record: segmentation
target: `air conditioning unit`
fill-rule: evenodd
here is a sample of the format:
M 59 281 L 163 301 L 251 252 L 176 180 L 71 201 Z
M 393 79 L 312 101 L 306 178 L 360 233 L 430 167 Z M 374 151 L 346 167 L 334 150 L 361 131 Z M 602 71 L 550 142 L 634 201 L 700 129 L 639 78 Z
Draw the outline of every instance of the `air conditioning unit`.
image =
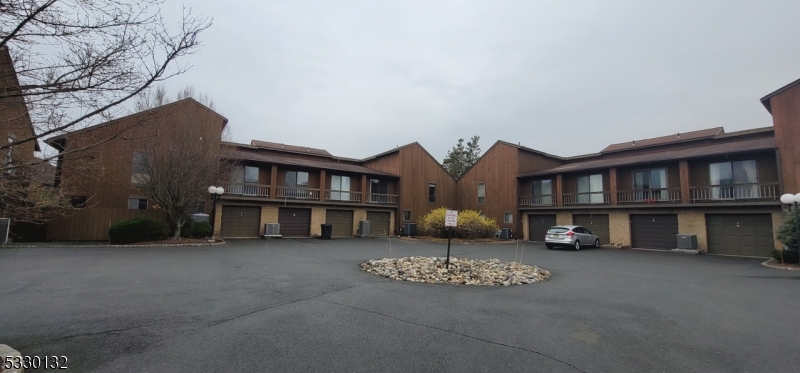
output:
M 695 235 L 681 234 L 677 234 L 677 248 L 681 250 L 698 250 L 697 240 L 697 236 Z
M 507 228 L 502 228 L 500 232 L 500 239 L 511 239 L 512 233 L 511 234 L 511 229 Z
M 360 237 L 370 237 L 371 235 L 371 228 L 370 221 L 360 221 L 359 223 L 359 227 L 357 232 L 357 236 Z
M 270 237 L 282 237 L 280 233 L 280 224 L 278 223 L 266 223 L 265 226 L 263 238 Z
M 417 232 L 417 224 L 415 223 L 405 223 L 403 224 L 402 235 L 405 236 L 409 236 L 413 237 L 416 236 Z

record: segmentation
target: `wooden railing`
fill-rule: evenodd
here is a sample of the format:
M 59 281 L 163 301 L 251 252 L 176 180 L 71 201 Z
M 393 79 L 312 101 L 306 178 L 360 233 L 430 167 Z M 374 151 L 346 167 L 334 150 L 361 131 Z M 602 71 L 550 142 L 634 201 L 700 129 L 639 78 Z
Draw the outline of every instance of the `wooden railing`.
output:
M 320 189 L 301 188 L 293 187 L 278 186 L 276 189 L 276 198 L 281 199 L 318 200 L 320 199 Z
M 610 204 L 611 201 L 610 196 L 610 192 L 604 192 L 595 192 L 579 193 L 563 194 L 563 205 L 589 204 Z
M 361 203 L 362 192 L 342 191 L 331 191 L 329 190 L 324 193 L 325 197 L 324 201 L 340 202 L 357 203 Z
M 694 187 L 690 188 L 691 202 L 706 201 L 718 202 L 731 201 L 754 200 L 777 200 L 781 197 L 778 183 L 751 183 L 749 184 L 742 184 L 718 186 Z
M 387 204 L 398 205 L 398 195 L 369 193 L 367 201 L 368 203 L 381 204 Z
M 551 206 L 555 205 L 556 200 L 556 196 L 552 195 L 530 195 L 519 197 L 519 202 L 520 206 Z
M 658 189 L 645 189 L 629 191 L 622 191 L 617 193 L 618 201 L 619 204 L 639 204 L 662 203 L 668 202 L 673 203 L 681 201 L 681 196 L 680 189 L 656 188 Z
M 222 185 L 224 190 L 225 194 L 233 195 L 252 196 L 265 197 L 269 197 L 270 189 L 269 185 L 250 184 L 238 183 L 231 183 L 233 184 Z

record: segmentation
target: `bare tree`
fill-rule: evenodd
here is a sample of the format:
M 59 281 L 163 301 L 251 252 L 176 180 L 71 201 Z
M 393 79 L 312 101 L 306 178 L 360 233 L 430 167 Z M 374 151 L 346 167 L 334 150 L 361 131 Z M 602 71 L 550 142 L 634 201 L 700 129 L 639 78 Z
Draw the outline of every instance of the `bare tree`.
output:
M 9 157 L 0 166 L 0 197 L 2 213 L 8 215 L 13 213 L 4 206 L 17 206 L 13 217 L 40 215 L 35 211 L 25 212 L 23 208 L 64 207 L 66 195 L 59 191 L 52 192 L 53 200 L 49 203 L 31 200 L 31 195 L 44 195 L 32 189 L 22 201 L 19 184 L 35 189 L 35 184 L 17 180 L 30 173 L 25 170 L 70 153 L 81 153 L 121 136 L 127 128 L 57 154 L 45 152 L 41 157 L 32 157 L 32 145 L 44 139 L 105 122 L 124 112 L 126 102 L 151 86 L 188 70 L 189 65 L 178 63 L 181 58 L 195 52 L 200 46 L 199 35 L 212 24 L 210 19 L 196 16 L 186 7 L 179 22 L 169 22 L 161 16 L 162 0 L 0 0 L 0 50 L 10 51 L 11 67 L 0 69 L 0 79 L 4 84 L 0 93 L 0 128 L 19 126 L 20 121 L 27 122 L 33 130 L 8 142 L 0 140 L 0 154 L 18 152 L 29 146 L 31 156 Z

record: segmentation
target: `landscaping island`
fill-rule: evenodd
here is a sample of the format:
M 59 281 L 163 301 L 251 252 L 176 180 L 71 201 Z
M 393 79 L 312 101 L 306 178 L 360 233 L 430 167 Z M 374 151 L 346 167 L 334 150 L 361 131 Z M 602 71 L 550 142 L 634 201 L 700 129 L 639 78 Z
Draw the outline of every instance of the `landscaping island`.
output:
M 450 267 L 446 270 L 445 257 L 406 257 L 402 258 L 387 258 L 369 261 L 361 264 L 362 270 L 379 276 L 402 281 L 443 284 L 479 285 L 486 286 L 506 286 L 535 283 L 549 279 L 551 275 L 549 271 L 538 267 L 517 263 L 502 262 L 498 259 L 475 259 L 450 257 Z

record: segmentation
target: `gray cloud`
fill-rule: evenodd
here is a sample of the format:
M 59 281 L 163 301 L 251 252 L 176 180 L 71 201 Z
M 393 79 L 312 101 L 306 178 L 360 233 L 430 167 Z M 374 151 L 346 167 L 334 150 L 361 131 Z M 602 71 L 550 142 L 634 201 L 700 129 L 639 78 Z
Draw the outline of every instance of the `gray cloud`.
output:
M 229 118 L 237 142 L 257 139 L 323 148 L 337 155 L 360 158 L 417 140 L 441 161 L 459 137 L 481 136 L 484 151 L 498 138 L 563 156 L 597 152 L 607 144 L 723 125 L 729 131 L 772 125 L 770 117 L 757 99 L 800 76 L 799 22 L 800 4 L 795 0 L 759 2 L 728 1 L 616 2 L 447 1 L 355 2 L 338 1 L 276 2 L 226 2 L 199 0 L 191 2 L 194 11 L 214 17 L 215 25 L 205 34 L 203 51 L 188 58 L 193 70 L 167 83 L 172 91 L 189 84 L 214 98 L 220 111 Z M 178 17 L 180 3 L 166 8 L 167 16 Z

